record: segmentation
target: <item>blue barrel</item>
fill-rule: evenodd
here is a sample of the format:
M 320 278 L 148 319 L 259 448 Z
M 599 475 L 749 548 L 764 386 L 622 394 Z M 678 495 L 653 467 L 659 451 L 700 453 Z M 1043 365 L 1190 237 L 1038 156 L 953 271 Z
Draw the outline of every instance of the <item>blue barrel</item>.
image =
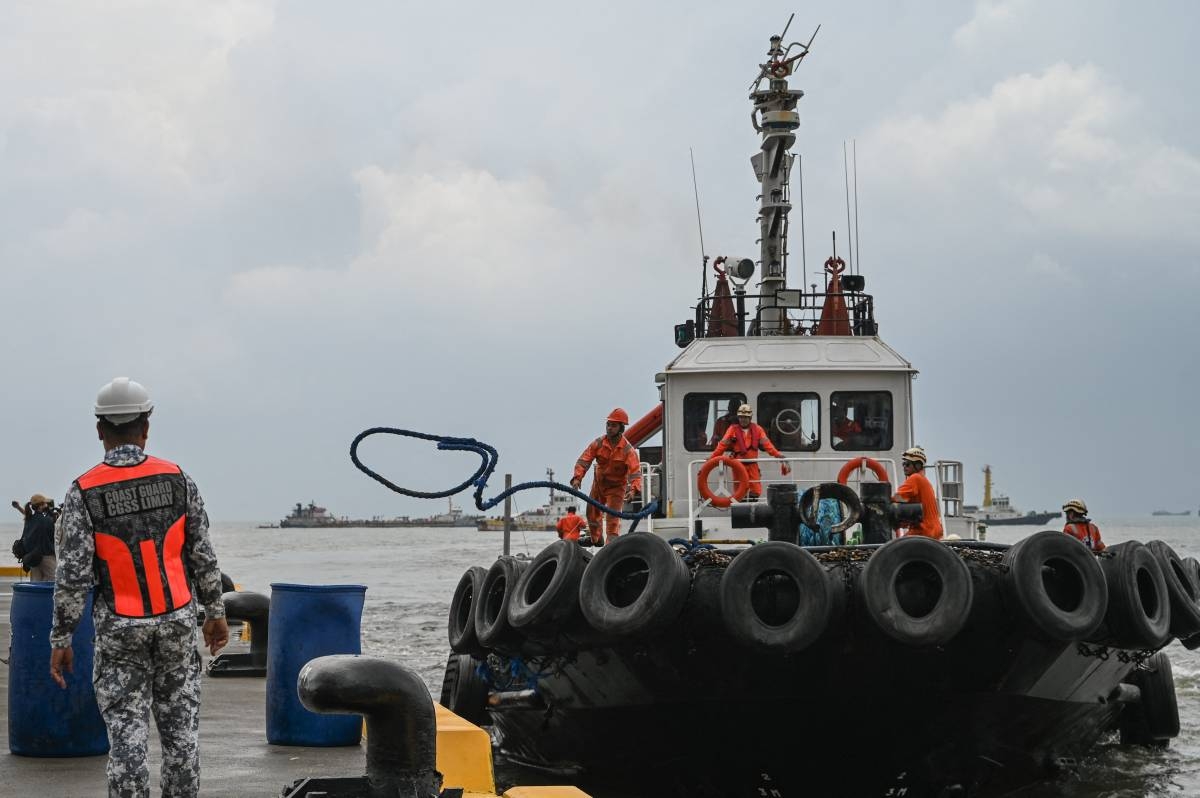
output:
M 68 689 L 60 689 L 49 677 L 50 647 L 49 637 L 52 624 L 54 583 L 49 582 L 14 583 L 10 612 L 11 640 L 8 693 L 8 731 L 10 752 L 17 755 L 41 757 L 93 756 L 106 753 L 109 747 L 106 729 L 97 705 L 93 688 L 94 630 L 92 615 L 92 597 L 89 592 L 82 619 L 73 637 L 74 671 L 65 675 Z
M 360 624 L 366 589 L 364 585 L 306 585 L 273 583 L 269 609 L 266 690 L 266 722 L 268 743 L 280 745 L 324 746 L 358 745 L 361 737 L 362 721 L 360 715 L 332 715 L 312 713 L 303 707 L 298 697 L 297 684 L 300 671 L 310 660 L 329 654 L 361 654 Z

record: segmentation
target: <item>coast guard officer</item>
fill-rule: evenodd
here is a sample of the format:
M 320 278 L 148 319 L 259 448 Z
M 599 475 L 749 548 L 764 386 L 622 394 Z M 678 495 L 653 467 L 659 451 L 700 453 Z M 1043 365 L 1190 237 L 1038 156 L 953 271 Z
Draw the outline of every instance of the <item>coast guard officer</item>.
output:
M 198 732 L 201 664 L 196 639 L 197 601 L 205 607 L 204 641 L 214 655 L 228 641 L 219 567 L 209 539 L 207 514 L 195 484 L 176 464 L 145 454 L 152 404 L 144 386 L 120 376 L 101 388 L 96 402 L 97 430 L 105 450 L 103 461 L 75 480 L 67 492 L 63 507 L 51 637 L 50 677 L 62 688 L 73 669 L 72 636 L 81 618 L 89 588 L 96 587 L 93 609 L 96 635 L 93 683 L 111 746 L 107 770 L 109 797 L 142 798 L 150 795 L 147 757 L 149 712 L 153 710 L 162 750 L 161 795 L 177 798 L 199 794 Z

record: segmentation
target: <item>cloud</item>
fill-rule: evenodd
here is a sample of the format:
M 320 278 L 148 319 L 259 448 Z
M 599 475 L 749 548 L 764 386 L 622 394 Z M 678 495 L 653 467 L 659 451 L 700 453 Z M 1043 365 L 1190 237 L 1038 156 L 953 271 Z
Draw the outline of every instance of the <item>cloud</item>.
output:
M 980 215 L 1008 217 L 1015 214 L 1030 228 L 1104 237 L 1138 239 L 1167 235 L 1198 239 L 1200 231 L 1190 222 L 1200 201 L 1200 160 L 1191 152 L 1155 138 L 1141 122 L 1139 100 L 1123 90 L 1093 65 L 1073 66 L 1059 62 L 1038 74 L 1014 75 L 996 83 L 987 95 L 953 102 L 937 112 L 887 118 L 868 137 L 870 147 L 888 159 L 890 169 L 884 180 L 894 190 L 926 192 L 946 198 L 967 196 Z
M 952 39 L 955 45 L 961 49 L 972 49 L 994 34 L 1015 29 L 1029 6 L 1029 0 L 977 0 L 973 17 L 953 32 Z

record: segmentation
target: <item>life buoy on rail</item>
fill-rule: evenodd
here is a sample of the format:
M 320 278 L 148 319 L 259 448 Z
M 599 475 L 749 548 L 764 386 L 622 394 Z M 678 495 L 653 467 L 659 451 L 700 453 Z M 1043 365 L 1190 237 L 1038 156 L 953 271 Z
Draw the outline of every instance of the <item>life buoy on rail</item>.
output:
M 701 496 L 710 502 L 712 506 L 720 508 L 728 508 L 734 500 L 741 500 L 747 493 L 749 486 L 749 477 L 746 467 L 736 459 L 725 456 L 708 460 L 699 470 L 697 487 Z M 734 493 L 730 496 L 721 496 L 714 493 L 708 484 L 708 477 L 718 465 L 725 465 L 733 471 L 734 485 Z
M 848 484 L 848 480 L 851 473 L 862 466 L 869 468 L 877 477 L 882 482 L 889 482 L 887 471 L 884 466 L 880 463 L 872 458 L 863 456 L 854 458 L 848 461 L 840 470 L 837 476 L 837 482 L 843 485 Z

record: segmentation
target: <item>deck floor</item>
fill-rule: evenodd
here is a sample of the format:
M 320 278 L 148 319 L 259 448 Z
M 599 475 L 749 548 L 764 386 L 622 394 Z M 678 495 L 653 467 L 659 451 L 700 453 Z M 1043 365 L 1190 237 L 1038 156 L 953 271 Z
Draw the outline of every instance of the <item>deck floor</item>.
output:
M 201 747 L 201 795 L 246 798 L 253 796 L 279 796 L 284 787 L 303 777 L 313 776 L 337 777 L 362 775 L 365 768 L 364 747 L 315 748 L 268 745 L 265 738 L 265 678 L 212 678 L 203 676 L 200 735 Z M 31 758 L 10 754 L 8 742 L 9 678 L 8 667 L 0 663 L 0 703 L 4 708 L 4 723 L 0 725 L 0 794 L 60 796 L 67 798 L 101 797 L 106 795 L 105 756 L 70 758 Z M 14 577 L 0 577 L 0 648 L 6 661 L 11 636 L 9 620 Z M 152 733 L 150 751 L 151 795 L 159 795 L 158 776 L 160 753 L 156 734 Z M 228 651 L 249 650 L 246 643 L 233 642 Z

